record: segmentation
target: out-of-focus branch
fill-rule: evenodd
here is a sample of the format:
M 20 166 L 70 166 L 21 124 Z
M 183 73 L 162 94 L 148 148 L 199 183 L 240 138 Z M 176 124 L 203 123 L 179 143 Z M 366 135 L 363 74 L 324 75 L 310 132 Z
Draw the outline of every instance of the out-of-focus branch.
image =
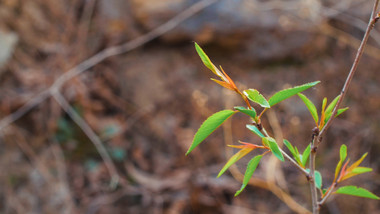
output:
M 194 4 L 185 10 L 162 25 L 154 29 L 148 33 L 121 45 L 110 47 L 98 53 L 84 61 L 79 64 L 66 72 L 58 78 L 56 80 L 51 87 L 48 88 L 38 94 L 32 98 L 26 103 L 21 107 L 12 113 L 0 120 L 0 131 L 6 127 L 24 115 L 39 104 L 46 100 L 54 92 L 58 90 L 69 80 L 101 62 L 109 57 L 117 55 L 126 53 L 149 42 L 158 37 L 173 29 L 181 23 L 195 14 L 199 12 L 209 6 L 217 2 L 219 0 L 203 0 Z
M 93 143 L 104 162 L 111 176 L 111 187 L 116 187 L 116 184 L 120 181 L 120 177 L 114 164 L 106 149 L 102 143 L 100 139 L 91 128 L 76 112 L 70 105 L 64 97 L 57 91 L 53 93 L 52 94 L 52 95 L 57 102 L 62 108 L 70 117 L 83 131 L 91 141 Z

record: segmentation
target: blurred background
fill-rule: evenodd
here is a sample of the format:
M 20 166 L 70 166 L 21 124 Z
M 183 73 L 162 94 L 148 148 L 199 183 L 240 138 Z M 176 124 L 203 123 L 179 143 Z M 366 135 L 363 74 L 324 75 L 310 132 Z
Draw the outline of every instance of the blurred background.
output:
M 270 154 L 261 162 L 250 184 L 239 197 L 233 195 L 240 187 L 247 160 L 243 159 L 217 180 L 216 175 L 235 150 L 227 149 L 226 144 L 236 144 L 238 140 L 259 143 L 257 138 L 245 128 L 248 118 L 241 115 L 235 115 L 188 156 L 184 155 L 201 123 L 212 113 L 244 104 L 240 98 L 209 80 L 213 75 L 202 63 L 195 51 L 193 41 L 198 42 L 216 65 L 220 64 L 241 89 L 256 88 L 268 97 L 277 90 L 321 79 L 320 84 L 304 93 L 317 104 L 319 110 L 323 98 L 334 99 L 340 92 L 365 29 L 374 1 L 354 0 L 174 0 L 32 0 L 2 0 L 0 6 L 0 213 L 195 213 L 309 213 L 311 203 L 308 184 L 304 176 L 287 162 L 279 164 Z M 351 108 L 334 122 L 318 151 L 316 164 L 323 177 L 323 187 L 328 187 L 332 181 L 336 164 L 339 160 L 339 146 L 344 143 L 348 146 L 348 156 L 353 161 L 359 159 L 364 152 L 370 152 L 362 165 L 372 167 L 375 171 L 349 179 L 345 184 L 358 185 L 380 196 L 380 110 L 380 77 L 377 72 L 380 68 L 380 36 L 377 25 L 372 33 L 357 72 L 343 104 Z M 293 97 L 267 112 L 263 122 L 271 134 L 283 136 L 303 151 L 309 142 L 314 121 L 300 99 Z M 380 202 L 373 200 L 335 194 L 322 209 L 321 213 L 380 213 Z

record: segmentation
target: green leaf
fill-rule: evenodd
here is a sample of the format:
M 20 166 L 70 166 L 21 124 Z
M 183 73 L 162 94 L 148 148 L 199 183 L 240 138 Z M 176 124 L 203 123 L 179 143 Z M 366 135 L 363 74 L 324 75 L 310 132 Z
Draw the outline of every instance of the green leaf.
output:
M 321 189 L 322 185 L 322 177 L 320 172 L 316 170 L 315 173 L 315 178 L 314 176 L 315 182 L 315 184 L 318 189 Z
M 249 182 L 250 179 L 253 175 L 260 161 L 263 156 L 262 155 L 258 155 L 251 159 L 248 164 L 247 167 L 244 177 L 242 185 L 240 189 L 235 194 L 235 196 L 237 196 L 242 192 Z
M 348 107 L 344 108 L 338 109 L 337 113 L 335 117 L 337 117 L 344 112 L 350 108 Z
M 260 137 L 263 138 L 265 137 L 259 130 L 255 125 L 253 125 L 247 124 L 246 127 L 251 131 Z
M 336 105 L 338 100 L 339 100 L 340 96 L 339 94 L 327 107 L 325 111 L 326 117 L 327 119 L 327 117 L 331 117 L 331 114 L 333 110 Z
M 219 177 L 233 164 L 239 160 L 253 150 L 253 148 L 245 148 L 243 149 L 242 149 L 230 158 L 228 161 L 219 173 L 217 177 Z
M 314 104 L 304 95 L 300 93 L 298 93 L 298 95 L 302 100 L 308 109 L 312 116 L 314 120 L 318 127 L 318 122 L 319 120 L 317 110 Z
M 196 133 L 193 139 L 193 141 L 189 149 L 186 153 L 187 156 L 196 146 L 197 146 L 206 138 L 220 126 L 223 122 L 237 112 L 230 110 L 224 110 L 213 114 L 205 120 Z
M 215 73 L 216 74 L 213 64 L 209 58 L 205 53 L 201 47 L 195 42 L 195 47 L 197 52 L 205 66 Z
M 374 194 L 363 188 L 361 188 L 354 186 L 343 186 L 345 187 L 341 187 L 334 193 L 350 195 L 355 196 L 367 198 L 373 199 L 380 200 L 380 198 Z
M 301 165 L 302 165 L 302 163 L 301 159 L 302 155 L 300 155 L 298 150 L 297 147 L 294 147 L 295 152 L 295 156 L 294 157 L 297 162 Z
M 283 142 L 288 149 L 292 154 L 294 157 L 296 153 L 295 152 L 294 148 L 290 142 L 288 140 L 284 139 Z
M 262 94 L 260 94 L 260 92 L 255 89 L 246 89 L 248 90 L 244 90 L 244 93 L 248 98 L 249 99 L 254 102 L 265 108 L 270 108 L 270 104 L 268 102 Z
M 337 178 L 340 171 L 343 163 L 347 156 L 347 149 L 346 145 L 342 144 L 344 145 L 341 145 L 340 150 L 340 160 L 337 165 L 336 168 L 335 173 L 335 177 L 334 181 Z
M 306 166 L 307 161 L 310 155 L 311 150 L 310 148 L 310 144 L 309 144 L 304 151 L 302 155 L 302 162 L 303 166 Z
M 270 98 L 268 102 L 269 102 L 270 106 L 273 106 L 278 103 L 288 98 L 309 88 L 314 86 L 319 83 L 320 83 L 320 81 L 317 81 L 308 83 L 298 86 L 282 90 L 276 93 Z
M 322 185 L 322 177 L 320 172 L 316 170 L 314 172 L 314 176 L 315 186 L 319 189 L 321 189 Z M 306 169 L 307 172 L 310 173 L 310 169 Z
M 347 155 L 347 147 L 344 143 L 340 148 L 340 160 L 344 161 L 346 159 Z
M 233 108 L 243 113 L 248 115 L 253 118 L 257 117 L 256 116 L 256 112 L 255 109 L 251 108 L 253 109 L 248 109 L 244 107 L 238 106 L 239 107 L 235 107 Z
M 352 177 L 358 175 L 369 172 L 373 171 L 372 170 L 372 168 L 364 167 L 358 167 L 354 168 L 352 171 L 348 171 L 342 178 L 342 181 Z
M 284 161 L 284 158 L 276 142 L 273 138 L 269 137 L 266 137 L 261 139 L 263 140 L 265 144 L 267 144 L 272 152 L 280 161 Z

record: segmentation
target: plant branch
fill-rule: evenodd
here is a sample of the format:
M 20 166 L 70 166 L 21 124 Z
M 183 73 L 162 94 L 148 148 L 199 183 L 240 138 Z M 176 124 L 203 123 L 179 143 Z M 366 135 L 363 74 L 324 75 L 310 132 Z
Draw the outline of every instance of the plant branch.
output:
M 318 138 L 317 145 L 318 146 L 322 139 L 322 136 L 324 133 L 329 127 L 334 119 L 340 105 L 346 93 L 357 68 L 362 55 L 364 51 L 364 47 L 366 44 L 368 40 L 371 31 L 374 27 L 375 24 L 378 20 L 380 18 L 378 13 L 377 12 L 378 5 L 380 0 L 376 0 L 374 4 L 370 19 L 365 33 L 363 37 L 362 41 L 359 47 L 355 58 L 353 64 L 347 77 L 343 87 L 340 94 L 340 98 L 338 100 L 332 113 L 330 118 L 320 132 L 320 134 Z
M 311 140 L 310 146 L 311 152 L 310 151 L 309 166 L 310 172 L 308 178 L 309 183 L 311 192 L 312 204 L 312 208 L 313 214 L 318 214 L 319 212 L 318 199 L 317 190 L 315 184 L 315 160 L 316 156 L 317 148 L 314 143 L 315 143 L 316 134 L 315 136 L 313 132 L 312 142 Z
M 333 191 L 337 185 L 339 183 L 335 182 L 334 182 L 330 188 L 329 188 L 327 192 L 322 199 L 318 204 L 319 207 L 323 205 L 327 200 L 333 192 Z
M 286 159 L 287 159 L 294 165 L 304 174 L 308 177 L 309 175 L 309 173 L 302 167 L 292 158 L 284 151 L 279 147 L 280 152 L 281 152 Z M 266 128 L 262 128 L 262 130 L 263 132 L 266 137 L 270 137 L 266 130 L 264 129 Z

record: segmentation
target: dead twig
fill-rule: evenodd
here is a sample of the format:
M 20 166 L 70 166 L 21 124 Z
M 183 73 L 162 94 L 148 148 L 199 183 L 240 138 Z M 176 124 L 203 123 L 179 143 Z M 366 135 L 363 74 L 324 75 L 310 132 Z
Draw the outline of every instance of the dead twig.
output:
M 57 91 L 54 93 L 52 93 L 52 95 L 57 102 L 62 108 L 70 117 L 83 131 L 91 141 L 94 145 L 99 153 L 105 164 L 111 176 L 111 188 L 115 188 L 118 183 L 120 179 L 120 176 L 111 158 L 106 149 L 102 143 L 100 139 L 91 128 L 70 105 L 64 97 Z

